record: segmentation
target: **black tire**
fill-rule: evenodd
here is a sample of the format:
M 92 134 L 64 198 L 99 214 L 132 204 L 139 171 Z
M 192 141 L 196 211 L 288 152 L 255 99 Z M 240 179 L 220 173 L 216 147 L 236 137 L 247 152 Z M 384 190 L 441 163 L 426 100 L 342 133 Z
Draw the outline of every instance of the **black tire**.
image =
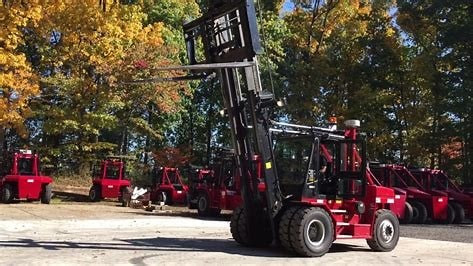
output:
M 132 190 L 128 188 L 130 187 L 121 187 L 120 190 L 120 194 L 118 198 L 118 202 L 121 203 L 122 207 L 126 207 L 128 206 L 128 202 L 127 201 L 124 197 L 124 196 L 127 192 L 130 193 L 131 191 Z
M 413 210 L 413 216 L 412 223 L 421 224 L 422 224 L 426 223 L 428 216 L 427 208 L 426 207 L 422 202 L 416 201 L 412 201 L 411 203 Z
M 52 188 L 51 184 L 46 184 L 48 185 L 43 186 L 43 189 L 41 195 L 41 203 L 44 204 L 50 204 L 50 203 L 52 196 Z
M 217 208 L 212 208 L 211 211 L 211 215 L 214 216 L 219 216 L 221 212 L 221 209 Z
M 301 207 L 302 206 L 293 206 L 284 211 L 279 223 L 278 232 L 279 240 L 281 244 L 284 248 L 290 252 L 295 252 L 295 250 L 293 246 L 292 246 L 290 230 L 292 221 L 294 216 L 296 213 Z
M 412 222 L 413 218 L 413 208 L 411 204 L 407 202 L 405 202 L 405 208 L 404 215 L 403 219 L 400 219 L 400 222 L 404 224 L 408 224 Z
M 400 231 L 399 221 L 395 215 L 390 211 L 385 209 L 381 209 L 376 212 L 375 216 L 376 218 L 373 230 L 373 239 L 367 239 L 367 243 L 371 249 L 375 251 L 386 252 L 391 251 L 395 248 L 397 244 L 399 239 Z
M 101 200 L 101 187 L 98 185 L 93 185 L 90 190 L 89 193 L 89 199 L 93 202 L 97 202 Z
M 249 229 L 247 224 L 247 220 L 246 213 L 243 207 L 241 206 L 234 210 L 231 218 L 230 229 L 232 236 L 235 240 L 235 241 L 241 245 L 249 247 L 264 247 L 269 245 L 272 241 L 272 235 L 271 230 L 269 224 L 259 226 L 257 225 L 255 226 L 259 228 L 253 228 L 255 233 L 252 237 L 249 234 Z
M 242 206 L 241 206 L 239 207 L 238 207 L 234 210 L 231 218 L 230 229 L 232 236 L 236 242 L 244 246 L 249 246 L 250 241 L 249 240 L 248 234 L 246 226 L 246 218 L 244 215 L 244 210 Z
M 197 208 L 199 216 L 209 216 L 211 213 L 210 203 L 208 195 L 206 193 L 200 192 L 197 198 Z
M 127 193 L 131 193 L 131 188 L 127 187 L 122 187 L 120 190 L 120 195 L 118 199 L 121 204 L 122 207 L 129 207 L 129 205 L 128 196 L 126 200 L 124 196 Z M 131 200 L 131 195 L 129 199 Z
M 13 189 L 11 185 L 9 184 L 4 184 L 1 190 L 1 199 L 3 203 L 11 203 L 13 199 Z
M 456 202 L 451 202 L 452 206 L 455 212 L 455 217 L 453 222 L 457 224 L 458 224 L 462 223 L 465 219 L 465 211 L 461 204 L 460 204 Z
M 292 219 L 289 234 L 290 234 L 291 244 L 295 252 L 300 255 L 310 257 L 319 257 L 325 254 L 330 248 L 334 240 L 334 229 L 332 220 L 328 213 L 321 208 L 313 207 L 303 207 L 297 210 Z
M 443 221 L 443 223 L 448 224 L 452 224 L 454 222 L 455 218 L 455 212 L 454 207 L 450 204 L 452 203 L 448 203 L 447 208 L 447 219 Z

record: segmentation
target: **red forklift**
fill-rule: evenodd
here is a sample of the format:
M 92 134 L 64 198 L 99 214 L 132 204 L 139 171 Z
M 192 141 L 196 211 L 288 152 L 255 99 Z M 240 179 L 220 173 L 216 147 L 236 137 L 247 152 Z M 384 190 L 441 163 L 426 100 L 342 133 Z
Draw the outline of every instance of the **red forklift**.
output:
M 97 202 L 105 198 L 118 199 L 118 201 L 123 203 L 123 196 L 126 191 L 130 189 L 130 181 L 126 175 L 126 170 L 125 163 L 120 156 L 111 156 L 104 159 L 101 163 L 99 167 L 94 167 L 93 175 L 92 180 L 92 185 L 89 192 L 89 199 L 94 202 Z
M 188 197 L 189 208 L 198 210 L 198 214 L 202 216 L 217 215 L 223 210 L 233 210 L 242 204 L 242 199 L 240 191 L 240 180 L 235 162 L 235 156 L 233 151 L 220 152 L 209 169 L 202 169 L 198 170 L 196 178 L 191 179 Z M 261 179 L 262 169 L 261 161 L 258 156 L 254 156 L 253 160 L 259 169 L 258 174 L 258 178 L 263 186 L 263 180 Z M 263 189 L 260 185 L 259 189 Z
M 189 189 L 187 185 L 183 181 L 180 172 L 178 168 L 165 167 L 161 167 L 153 171 L 153 183 L 150 194 L 150 200 L 153 202 L 163 202 L 168 205 L 177 204 L 187 204 L 187 194 Z
M 4 203 L 9 203 L 16 199 L 20 200 L 25 199 L 29 201 L 35 201 L 39 200 L 45 204 L 49 204 L 52 196 L 52 178 L 48 176 L 43 176 L 40 172 L 39 162 L 40 163 L 38 154 L 34 153 L 30 150 L 20 150 L 15 152 L 7 154 L 0 162 L 0 179 L 1 201 Z
M 435 221 L 446 223 L 451 221 L 451 213 L 448 212 L 448 197 L 445 192 L 437 191 L 426 191 L 422 185 L 418 180 L 405 166 L 385 164 L 373 164 L 370 167 L 375 176 L 380 179 L 382 184 L 393 189 L 406 191 L 408 201 L 407 199 L 406 209 L 408 210 L 412 209 L 412 222 L 421 224 L 426 223 L 429 218 Z
M 262 90 L 257 57 L 262 52 L 257 26 L 256 13 L 253 0 L 210 0 L 208 11 L 201 17 L 183 25 L 190 66 L 154 68 L 155 71 L 190 70 L 189 75 L 170 78 L 164 80 L 183 80 L 208 78 L 215 73 L 218 78 L 230 127 L 243 204 L 233 211 L 230 228 L 233 238 L 242 245 L 250 247 L 265 246 L 278 242 L 289 251 L 301 256 L 314 257 L 324 255 L 336 239 L 365 239 L 374 251 L 392 251 L 399 241 L 399 220 L 389 209 L 391 204 L 387 201 L 396 197 L 393 189 L 367 183 L 366 134 L 357 134 L 355 139 L 346 138 L 343 132 L 325 128 L 284 124 L 271 120 L 272 109 L 278 105 L 275 96 L 268 90 Z M 320 169 L 320 143 L 330 147 L 333 159 L 330 173 L 322 175 Z M 260 157 L 264 182 L 262 187 L 257 177 L 258 168 L 253 159 L 255 155 Z M 361 164 L 353 159 L 355 149 L 360 154 Z M 150 79 L 154 83 L 160 79 Z M 197 57 L 203 53 L 203 58 Z
M 462 223 L 466 218 L 473 219 L 473 197 L 467 194 L 457 186 L 445 172 L 441 170 L 437 170 L 422 168 L 410 170 L 412 174 L 421 180 L 424 187 L 429 193 L 433 193 L 437 191 L 447 193 L 449 200 L 448 208 L 450 222 L 457 223 Z

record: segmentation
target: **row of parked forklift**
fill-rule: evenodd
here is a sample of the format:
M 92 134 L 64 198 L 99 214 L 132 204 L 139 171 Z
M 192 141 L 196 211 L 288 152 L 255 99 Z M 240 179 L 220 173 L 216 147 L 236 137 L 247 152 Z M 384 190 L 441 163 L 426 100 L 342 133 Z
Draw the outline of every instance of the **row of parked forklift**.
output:
M 368 178 L 368 183 L 391 188 L 395 191 L 395 196 L 392 200 L 392 210 L 403 223 L 426 223 L 428 220 L 441 223 L 461 223 L 467 218 L 473 218 L 473 193 L 464 192 L 444 171 L 421 168 L 408 168 L 402 165 L 370 163 L 366 170 Z M 242 204 L 240 179 L 238 175 L 234 154 L 232 150 L 221 150 L 214 161 L 209 167 L 197 169 L 189 176 L 186 186 L 178 168 L 162 167 L 154 171 L 152 186 L 150 190 L 150 200 L 154 202 L 164 202 L 168 204 L 186 204 L 192 209 L 197 209 L 199 215 L 204 216 L 218 215 L 223 210 L 233 210 Z M 90 191 L 90 197 L 92 201 L 97 201 L 103 198 L 117 198 L 122 202 L 122 196 L 130 185 L 129 181 L 124 178 L 124 163 L 119 159 L 110 158 L 102 162 L 101 171 L 94 175 L 93 185 Z M 327 162 L 327 169 L 323 177 L 325 183 L 330 177 L 335 170 L 333 155 L 328 146 L 323 144 L 320 152 Z M 262 178 L 263 165 L 260 156 L 254 156 L 253 161 L 257 168 L 256 170 L 259 189 L 264 190 L 264 182 Z M 346 135 L 349 135 L 353 128 L 348 127 Z M 359 156 L 355 150 L 355 158 Z
M 473 219 L 473 192 L 463 191 L 444 171 L 424 168 L 408 168 L 402 165 L 370 163 L 367 173 L 371 183 L 395 189 L 395 202 L 393 206 L 394 211 L 402 223 L 425 223 L 429 220 L 441 223 L 460 223 L 467 219 Z M 161 167 L 154 170 L 152 176 L 152 185 L 149 190 L 150 200 L 154 202 L 163 202 L 167 204 L 186 204 L 192 209 L 197 209 L 199 215 L 204 216 L 218 215 L 223 210 L 233 210 L 242 204 L 240 177 L 239 179 L 233 150 L 221 150 L 212 164 L 208 167 L 196 169 L 189 175 L 187 186 L 184 181 L 178 168 L 170 167 Z M 51 188 L 52 178 L 41 174 L 39 168 L 40 163 L 38 155 L 28 150 L 19 150 L 6 156 L 7 160 L 2 160 L 0 185 L 2 202 L 8 203 L 16 199 L 25 199 L 29 201 L 39 200 L 47 205 L 51 199 Z M 124 194 L 131 192 L 131 181 L 126 177 L 125 164 L 121 157 L 115 157 L 111 156 L 101 162 L 100 166 L 94 170 L 91 188 L 89 194 L 90 200 L 95 202 L 105 198 L 116 198 L 125 205 Z M 321 154 L 328 160 L 327 180 L 333 169 L 332 154 L 322 145 Z M 262 177 L 262 163 L 260 157 L 256 156 L 252 159 L 257 167 L 258 179 L 262 190 L 264 185 Z

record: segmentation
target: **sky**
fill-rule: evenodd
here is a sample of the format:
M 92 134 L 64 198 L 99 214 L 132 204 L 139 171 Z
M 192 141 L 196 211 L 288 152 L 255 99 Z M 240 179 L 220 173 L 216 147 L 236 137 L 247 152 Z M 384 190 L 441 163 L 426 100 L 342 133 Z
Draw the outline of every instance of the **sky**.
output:
M 291 10 L 294 6 L 292 2 L 290 0 L 286 0 L 283 6 L 283 11 L 287 11 Z

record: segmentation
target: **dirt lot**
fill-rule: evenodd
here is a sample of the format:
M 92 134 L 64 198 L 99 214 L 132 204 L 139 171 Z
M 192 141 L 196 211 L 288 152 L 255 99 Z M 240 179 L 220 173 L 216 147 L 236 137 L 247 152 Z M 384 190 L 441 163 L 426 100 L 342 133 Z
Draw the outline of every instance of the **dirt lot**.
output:
M 328 254 L 321 258 L 297 258 L 276 248 L 258 249 L 250 249 L 241 247 L 232 240 L 229 231 L 228 215 L 216 220 L 199 219 L 194 213 L 180 208 L 174 208 L 174 212 L 158 214 L 127 208 L 117 207 L 113 201 L 103 204 L 58 204 L 46 205 L 26 203 L 0 205 L 0 264 L 97 264 L 156 264 L 165 262 L 167 264 L 198 263 L 223 264 L 278 264 L 297 263 L 308 264 L 328 262 L 332 264 L 411 264 L 416 263 L 439 264 L 473 264 L 473 244 L 465 243 L 418 239 L 402 237 L 395 251 L 388 253 L 371 252 L 363 240 L 337 241 Z M 452 232 L 468 237 L 472 243 L 473 228 L 465 226 L 465 230 Z M 419 230 L 424 231 L 430 226 L 425 226 Z M 448 234 L 448 228 L 440 234 Z

